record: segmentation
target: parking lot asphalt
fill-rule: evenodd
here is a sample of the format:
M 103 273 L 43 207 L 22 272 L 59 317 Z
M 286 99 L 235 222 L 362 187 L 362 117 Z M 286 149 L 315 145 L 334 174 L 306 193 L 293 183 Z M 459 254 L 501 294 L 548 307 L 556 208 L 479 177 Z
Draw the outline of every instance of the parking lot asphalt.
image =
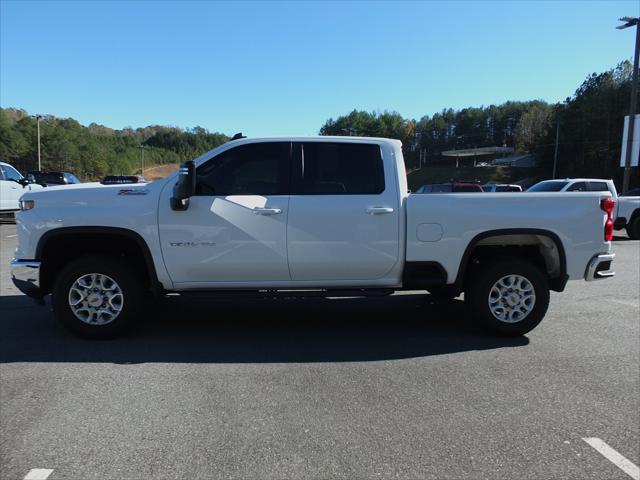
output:
M 521 478 L 630 479 L 640 462 L 640 243 L 620 235 L 614 243 L 616 277 L 601 282 L 570 282 L 564 293 L 553 293 L 549 311 L 541 326 L 523 338 L 504 339 L 487 336 L 467 319 L 461 300 L 434 302 L 429 295 L 417 292 L 382 298 L 356 299 L 217 299 L 171 296 L 153 307 L 126 338 L 100 342 L 81 340 L 67 333 L 56 323 L 48 307 L 39 307 L 12 287 L 7 266 L 15 247 L 15 225 L 0 225 L 0 479 L 22 479 L 33 469 L 51 469 L 30 473 L 51 479 L 226 478 L 362 478 L 488 479 Z M 632 464 L 626 472 L 584 439 L 598 438 Z

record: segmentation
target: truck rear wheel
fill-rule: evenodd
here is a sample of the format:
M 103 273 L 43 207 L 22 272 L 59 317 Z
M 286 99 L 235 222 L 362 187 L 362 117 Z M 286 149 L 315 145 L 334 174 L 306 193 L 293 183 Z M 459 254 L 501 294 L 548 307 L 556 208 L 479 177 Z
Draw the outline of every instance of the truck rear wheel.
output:
M 630 238 L 636 240 L 640 239 L 640 215 L 636 215 L 626 227 L 627 234 Z
M 516 258 L 506 259 L 499 260 L 492 264 L 487 264 L 486 268 L 477 272 L 470 284 L 465 295 L 465 299 L 475 319 L 479 321 L 492 332 L 506 336 L 519 336 L 525 334 L 535 328 L 542 320 L 547 310 L 549 302 L 549 288 L 547 278 L 539 268 L 531 263 Z
M 140 308 L 143 293 L 138 276 L 125 262 L 116 257 L 96 255 L 89 255 L 80 258 L 67 265 L 57 277 L 52 294 L 52 306 L 57 319 L 67 328 L 78 335 L 89 338 L 100 339 L 112 338 L 120 334 L 131 325 Z

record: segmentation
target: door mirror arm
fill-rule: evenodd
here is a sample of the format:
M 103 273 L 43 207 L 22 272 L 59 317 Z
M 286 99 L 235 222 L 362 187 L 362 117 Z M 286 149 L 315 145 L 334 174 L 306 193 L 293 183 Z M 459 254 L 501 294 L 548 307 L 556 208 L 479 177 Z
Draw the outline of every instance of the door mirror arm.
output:
M 195 163 L 192 161 L 187 161 L 182 163 L 179 170 L 178 180 L 174 186 L 172 196 L 170 200 L 170 205 L 173 211 L 184 211 L 189 208 L 190 198 L 195 194 L 196 178 Z

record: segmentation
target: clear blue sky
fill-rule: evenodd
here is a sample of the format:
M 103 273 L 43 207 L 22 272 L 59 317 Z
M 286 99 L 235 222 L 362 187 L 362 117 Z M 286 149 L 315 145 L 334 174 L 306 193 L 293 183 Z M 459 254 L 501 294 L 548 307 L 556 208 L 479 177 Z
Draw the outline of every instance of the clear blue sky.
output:
M 205 128 L 232 134 L 240 130 L 248 135 L 315 134 L 326 119 L 355 110 L 396 110 L 406 117 L 420 118 L 448 107 L 458 108 L 540 98 L 554 103 L 571 95 L 587 74 L 609 69 L 621 60 L 632 58 L 633 30 L 615 31 L 618 16 L 640 15 L 640 2 L 475 1 L 471 2 L 258 2 L 66 2 L 0 1 L 0 105 L 23 108 L 30 112 L 77 118 L 83 125 L 94 121 L 113 128 L 157 124 Z

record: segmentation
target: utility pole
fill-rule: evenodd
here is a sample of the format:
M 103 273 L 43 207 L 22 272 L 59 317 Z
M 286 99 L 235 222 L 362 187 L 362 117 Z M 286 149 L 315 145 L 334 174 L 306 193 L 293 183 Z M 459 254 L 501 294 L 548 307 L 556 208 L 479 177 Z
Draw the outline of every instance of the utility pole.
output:
M 631 166 L 631 160 L 633 141 L 635 118 L 637 100 L 638 80 L 638 76 L 640 49 L 640 18 L 624 17 L 618 20 L 626 23 L 615 28 L 622 30 L 634 26 L 636 27 L 636 33 L 633 68 L 631 90 L 631 95 L 629 113 L 629 125 L 627 133 L 627 142 L 624 169 L 623 185 L 622 192 L 628 191 Z
M 559 133 L 560 123 L 558 118 L 557 123 L 556 132 L 555 149 L 554 158 L 553 169 L 553 173 L 552 178 L 554 179 L 556 178 L 557 164 L 558 153 L 559 143 Z
M 144 145 L 140 145 L 139 147 L 141 150 L 141 176 L 143 176 L 144 172 L 144 150 L 145 146 Z
M 37 122 L 37 144 L 38 166 L 38 171 L 41 171 L 41 152 L 40 131 L 40 121 L 43 117 L 40 115 L 34 115 L 33 118 L 36 118 Z

